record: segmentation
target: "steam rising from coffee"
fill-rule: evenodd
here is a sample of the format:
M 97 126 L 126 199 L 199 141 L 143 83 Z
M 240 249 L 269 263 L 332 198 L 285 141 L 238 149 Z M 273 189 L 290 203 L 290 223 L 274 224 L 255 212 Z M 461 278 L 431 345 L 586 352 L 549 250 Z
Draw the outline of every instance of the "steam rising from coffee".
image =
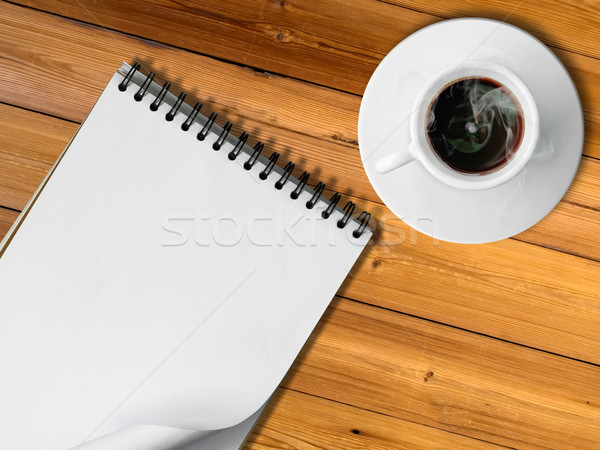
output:
M 430 105 L 426 119 L 426 131 L 431 146 L 442 160 L 451 167 L 459 171 L 480 174 L 495 171 L 507 164 L 517 151 L 523 135 L 523 121 L 521 107 L 512 93 L 504 86 L 489 78 L 464 78 L 446 86 Z

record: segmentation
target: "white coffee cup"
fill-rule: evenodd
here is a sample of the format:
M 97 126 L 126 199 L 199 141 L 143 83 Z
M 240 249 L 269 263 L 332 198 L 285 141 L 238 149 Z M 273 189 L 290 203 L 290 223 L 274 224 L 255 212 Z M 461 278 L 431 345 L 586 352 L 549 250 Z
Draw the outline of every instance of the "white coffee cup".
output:
M 380 174 L 390 174 L 396 169 L 416 160 L 434 177 L 450 186 L 462 189 L 486 189 L 501 185 L 516 176 L 529 162 L 537 144 L 539 135 L 539 117 L 536 103 L 528 87 L 515 73 L 501 65 L 485 61 L 468 61 L 442 71 L 430 80 L 418 95 L 411 117 L 410 126 L 410 144 L 405 148 L 397 148 L 396 151 L 383 157 L 376 161 L 375 168 Z M 427 137 L 427 128 L 426 123 L 429 106 L 445 87 L 454 82 L 465 78 L 485 78 L 493 80 L 509 89 L 520 104 L 523 117 L 523 134 L 520 144 L 513 157 L 503 166 L 493 171 L 481 173 L 467 173 L 456 170 L 445 163 L 432 148 Z

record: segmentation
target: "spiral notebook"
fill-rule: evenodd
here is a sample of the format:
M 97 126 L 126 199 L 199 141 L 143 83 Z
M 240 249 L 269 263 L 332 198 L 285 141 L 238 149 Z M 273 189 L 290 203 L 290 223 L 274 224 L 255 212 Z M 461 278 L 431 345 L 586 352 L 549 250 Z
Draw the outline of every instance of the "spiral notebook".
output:
M 215 113 L 204 115 L 200 104 L 186 104 L 184 93 L 172 95 L 169 84 L 156 84 L 152 75 L 123 63 L 5 240 L 0 250 L 0 362 L 0 448 L 39 449 L 96 449 L 239 448 L 371 236 L 368 213 L 354 214 L 355 205 L 328 191 L 306 173 L 293 177 L 294 164 L 254 143 L 246 132 L 234 137 L 229 121 L 220 126 Z

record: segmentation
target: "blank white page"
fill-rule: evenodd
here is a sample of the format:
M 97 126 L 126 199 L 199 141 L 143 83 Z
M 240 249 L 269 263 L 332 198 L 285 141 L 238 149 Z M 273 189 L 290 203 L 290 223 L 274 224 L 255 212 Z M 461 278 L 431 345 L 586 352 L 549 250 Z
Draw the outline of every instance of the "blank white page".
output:
M 164 119 L 171 106 L 164 102 L 156 113 L 150 110 L 156 86 L 139 103 L 133 99 L 138 87 L 132 83 L 124 93 L 117 88 L 123 77 L 117 72 L 108 85 L 0 258 L 0 448 L 65 449 L 130 426 L 153 425 L 199 430 L 214 430 L 230 427 L 248 418 L 266 402 L 285 374 L 370 237 L 368 228 L 359 239 L 351 234 L 360 225 L 353 218 L 343 230 L 335 226 L 343 212 L 337 208 L 328 220 L 320 218 L 328 203 L 322 199 L 313 210 L 304 206 L 313 193 L 305 190 L 296 201 L 289 198 L 297 180 L 291 180 L 279 191 L 273 186 L 283 172 L 279 167 L 264 181 L 258 175 L 264 168 L 264 157 L 250 170 L 243 169 L 249 147 L 233 162 L 227 156 L 237 139 L 230 137 L 219 152 L 211 148 L 221 128 L 216 127 L 202 143 L 196 137 L 206 119 L 201 115 L 186 133 L 180 128 L 190 109 L 187 105 L 169 122 Z

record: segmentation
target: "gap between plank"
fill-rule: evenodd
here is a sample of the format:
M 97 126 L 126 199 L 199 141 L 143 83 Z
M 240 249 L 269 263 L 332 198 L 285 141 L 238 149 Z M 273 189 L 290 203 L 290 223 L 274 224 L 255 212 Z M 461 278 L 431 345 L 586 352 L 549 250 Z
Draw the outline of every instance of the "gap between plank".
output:
M 336 293 L 336 297 L 342 298 L 350 301 L 368 306 L 374 307 L 379 309 L 424 321 L 466 332 L 473 334 L 520 347 L 529 349 L 551 355 L 600 368 L 600 364 L 587 361 L 538 348 L 501 338 L 449 324 L 424 317 L 389 308 L 376 304 L 351 298 Z
M 76 24 L 83 24 L 97 28 L 99 30 L 103 30 L 120 35 L 130 37 L 148 43 L 148 45 L 158 45 L 183 51 L 189 53 L 208 58 L 239 67 L 253 70 L 257 73 L 272 75 L 283 78 L 289 79 L 316 86 L 332 90 L 357 97 L 362 98 L 362 95 L 349 91 L 310 81 L 277 72 L 268 71 L 255 66 L 252 66 L 224 58 L 200 52 L 183 47 L 151 39 L 128 32 L 108 27 L 95 23 L 73 18 L 27 5 L 23 5 L 9 0 L 0 0 L 6 3 L 19 7 L 36 11 L 64 19 Z
M 76 121 L 59 116 L 42 111 L 40 111 L 29 108 L 19 105 L 17 105 L 0 100 L 0 105 L 3 105 L 16 108 L 37 114 L 43 115 L 49 117 L 78 125 L 81 125 L 81 122 Z
M 388 5 L 390 6 L 408 10 L 443 20 L 451 20 L 455 17 L 448 17 L 434 13 L 422 11 L 403 5 L 399 5 L 395 3 L 389 1 L 383 0 L 376 0 L 377 2 Z M 556 45 L 548 45 L 544 43 L 545 46 L 551 49 L 555 48 L 567 52 L 575 54 L 580 56 L 587 57 L 597 60 L 600 60 L 598 57 L 579 52 Z M 462 16 L 465 17 L 480 17 L 478 16 Z M 530 34 L 532 34 L 525 30 L 523 30 Z M 497 19 L 491 19 L 494 20 L 499 20 Z M 510 24 L 511 23 L 505 22 L 506 23 Z M 521 29 L 521 27 L 517 27 Z
M 320 399 L 341 405 L 343 405 L 357 410 L 364 411 L 386 417 L 399 420 L 434 429 L 447 433 L 481 442 L 500 447 L 510 449 L 515 449 L 515 447 L 510 447 L 475 437 L 450 431 L 446 429 L 440 428 L 422 423 L 398 417 L 392 415 L 366 408 L 359 407 L 355 405 L 337 400 L 332 399 L 318 395 L 301 391 L 296 389 L 283 386 L 279 386 L 279 388 L 311 397 Z
M 18 213 L 20 214 L 23 211 L 6 206 L 0 205 L 0 209 L 1 209 Z

